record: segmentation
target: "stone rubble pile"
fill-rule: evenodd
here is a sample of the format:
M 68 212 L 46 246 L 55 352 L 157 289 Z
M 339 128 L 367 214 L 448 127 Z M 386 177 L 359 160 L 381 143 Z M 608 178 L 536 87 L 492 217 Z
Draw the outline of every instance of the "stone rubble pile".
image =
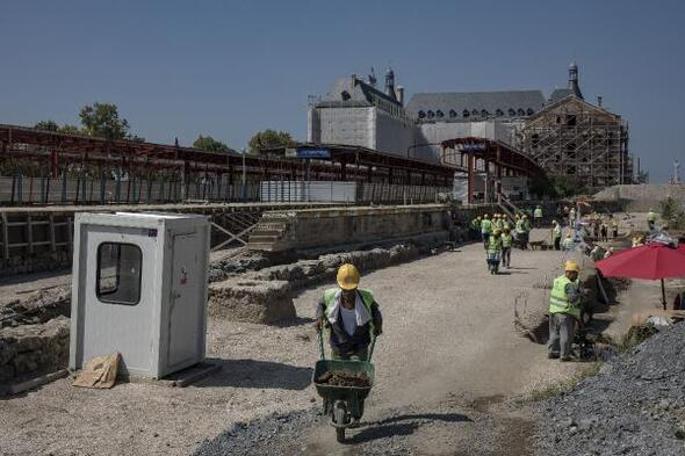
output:
M 549 399 L 541 403 L 535 454 L 560 456 L 583 455 L 637 455 L 672 456 L 685 454 L 685 323 L 679 323 L 655 335 L 625 354 L 615 358 L 603 365 L 598 375 L 583 380 L 569 393 Z

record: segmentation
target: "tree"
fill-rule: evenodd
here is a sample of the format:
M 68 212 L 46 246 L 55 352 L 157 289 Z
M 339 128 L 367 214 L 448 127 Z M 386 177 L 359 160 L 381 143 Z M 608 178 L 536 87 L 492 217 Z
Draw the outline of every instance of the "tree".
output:
M 112 140 L 125 139 L 128 137 L 129 125 L 127 120 L 119 117 L 117 106 L 115 104 L 95 102 L 93 105 L 87 105 L 82 108 L 79 115 L 82 123 L 84 132 L 91 136 L 100 137 Z
M 45 121 L 41 121 L 35 124 L 33 128 L 40 130 L 47 131 L 55 132 L 59 131 L 60 127 L 59 126 L 55 121 L 51 120 L 47 120 Z
M 193 143 L 192 147 L 199 149 L 212 152 L 229 152 L 230 148 L 225 144 L 215 139 L 210 136 L 205 136 L 199 135 L 197 139 Z
M 68 124 L 63 125 L 65 126 L 60 127 L 58 131 L 61 133 L 68 134 L 72 134 L 74 135 L 79 134 L 83 134 L 83 132 L 77 126 Z
M 281 147 L 288 147 L 294 145 L 294 141 L 292 137 L 288 132 L 271 130 L 270 128 L 256 133 L 250 140 L 248 145 L 250 153 L 260 153 L 262 150 Z

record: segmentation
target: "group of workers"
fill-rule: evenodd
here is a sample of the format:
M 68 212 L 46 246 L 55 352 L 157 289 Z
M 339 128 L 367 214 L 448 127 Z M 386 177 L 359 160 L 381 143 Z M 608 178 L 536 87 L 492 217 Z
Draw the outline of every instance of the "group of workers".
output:
M 374 338 L 382 334 L 382 316 L 378 305 L 371 291 L 359 288 L 360 273 L 353 264 L 343 264 L 337 272 L 338 287 L 326 290 L 317 307 L 315 324 L 318 330 L 329 328 L 329 340 L 333 359 L 355 359 L 365 362 L 369 357 L 369 345 Z M 572 345 L 576 328 L 582 324 L 581 313 L 581 300 L 583 293 L 579 280 L 580 268 L 575 261 L 569 260 L 564 263 L 564 274 L 554 279 L 549 302 L 549 329 L 548 358 L 568 361 L 572 359 Z M 507 268 L 511 267 L 511 250 L 515 243 L 524 249 L 528 242 L 528 234 L 532 228 L 527 215 L 516 216 L 514 221 L 505 215 L 496 213 L 490 218 L 488 213 L 471 221 L 471 229 L 480 235 L 487 254 L 488 268 L 491 274 L 497 274 L 499 267 Z M 562 225 L 556 220 L 552 220 L 553 245 L 556 250 L 573 250 L 573 234 L 569 231 L 562 242 Z M 539 205 L 533 213 L 534 226 L 542 226 L 542 210 Z M 564 215 L 571 224 L 576 222 L 576 210 L 565 208 Z M 618 226 L 614 218 L 609 217 L 613 236 L 617 236 Z M 653 226 L 656 216 L 648 222 Z
M 618 238 L 618 221 L 611 213 L 607 216 L 602 216 L 595 211 L 588 216 L 587 221 L 595 239 L 607 242 L 609 238 L 609 228 L 611 228 L 611 232 L 612 238 Z
M 511 252 L 514 245 L 524 250 L 528 248 L 530 237 L 530 232 L 534 226 L 541 227 L 543 216 L 542 206 L 538 205 L 533 211 L 532 216 L 533 221 L 532 225 L 528 214 L 515 214 L 513 220 L 504 213 L 494 213 L 491 219 L 488 213 L 474 218 L 471 222 L 470 228 L 474 237 L 479 235 L 486 251 L 486 260 L 490 274 L 497 274 L 501 263 L 502 268 L 511 268 Z

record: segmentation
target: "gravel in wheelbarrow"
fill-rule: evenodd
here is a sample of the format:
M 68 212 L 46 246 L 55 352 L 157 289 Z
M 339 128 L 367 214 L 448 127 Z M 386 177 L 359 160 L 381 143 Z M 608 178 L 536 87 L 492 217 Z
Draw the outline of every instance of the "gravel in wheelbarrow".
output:
M 316 379 L 316 383 L 320 384 L 324 384 L 332 386 L 367 388 L 371 386 L 371 380 L 364 372 L 340 371 L 326 371 Z

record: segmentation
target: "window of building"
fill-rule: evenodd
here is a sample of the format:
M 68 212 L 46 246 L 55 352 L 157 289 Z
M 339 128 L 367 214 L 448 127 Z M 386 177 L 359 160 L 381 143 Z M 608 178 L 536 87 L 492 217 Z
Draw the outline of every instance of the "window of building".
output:
M 419 110 L 418 113 L 418 117 L 421 118 L 421 119 L 426 117 L 426 113 L 422 110 Z
M 509 116 L 514 116 L 516 115 L 516 111 L 512 108 L 509 108 L 508 111 Z
M 427 111 L 427 117 L 430 119 L 434 117 L 434 112 L 432 110 L 428 110 L 430 111 Z
M 576 124 L 576 115 L 570 114 L 568 115 L 566 115 L 566 124 L 570 126 L 575 126 Z
M 489 112 L 485 109 L 482 109 L 480 114 L 481 114 L 482 117 L 487 117 L 489 116 Z
M 138 246 L 126 243 L 106 242 L 99 245 L 97 251 L 97 262 L 96 295 L 100 301 L 104 303 L 130 305 L 137 305 L 140 300 L 141 291 L 142 251 Z
M 341 93 L 341 97 L 343 101 L 346 101 L 351 99 L 351 96 L 349 92 L 345 90 L 344 89 Z
M 498 108 L 496 111 L 496 116 L 501 117 L 499 116 L 504 116 L 504 114 L 503 110 Z
M 470 114 L 470 112 L 466 109 L 464 109 L 462 113 L 462 115 L 464 118 L 468 118 Z
M 436 117 L 440 118 L 444 117 L 444 115 L 442 111 L 441 110 L 437 110 L 436 113 Z
M 471 115 L 476 116 L 480 115 L 479 114 L 478 110 L 474 109 L 471 111 Z
M 517 112 L 517 113 L 519 116 L 523 116 L 525 115 L 525 111 L 521 108 L 519 108 Z
M 534 110 L 532 108 L 528 108 L 526 112 L 527 115 L 530 116 L 534 114 Z
M 449 113 L 449 117 L 451 118 L 455 118 L 457 117 L 457 113 L 454 109 L 450 109 Z

